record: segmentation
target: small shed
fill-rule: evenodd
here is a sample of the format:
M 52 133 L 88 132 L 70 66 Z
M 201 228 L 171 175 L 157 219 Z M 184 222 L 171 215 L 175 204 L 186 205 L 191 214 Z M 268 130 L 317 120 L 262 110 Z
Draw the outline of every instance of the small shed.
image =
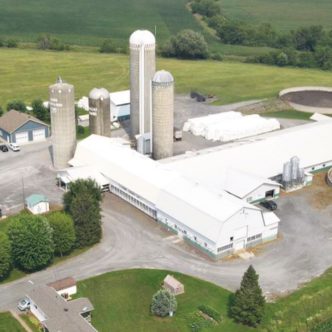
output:
M 178 295 L 183 294 L 184 292 L 184 285 L 172 276 L 168 274 L 164 280 L 164 288 L 168 290 L 171 294 Z
M 48 286 L 56 290 L 57 293 L 65 298 L 68 298 L 77 293 L 77 288 L 76 281 L 75 279 L 71 277 L 67 277 L 67 278 L 62 279 L 48 284 Z
M 40 214 L 45 213 L 49 211 L 49 201 L 47 197 L 43 195 L 39 194 L 33 194 L 26 198 L 25 201 L 27 209 L 34 214 Z

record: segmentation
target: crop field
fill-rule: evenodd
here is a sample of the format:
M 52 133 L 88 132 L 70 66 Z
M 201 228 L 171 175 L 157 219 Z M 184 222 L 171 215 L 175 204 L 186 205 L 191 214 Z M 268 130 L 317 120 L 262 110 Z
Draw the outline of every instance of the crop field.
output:
M 57 76 L 61 75 L 63 79 L 75 85 L 76 100 L 87 94 L 91 89 L 97 86 L 106 88 L 113 92 L 129 88 L 129 60 L 127 55 L 107 55 L 95 53 L 65 52 L 53 52 L 32 50 L 10 49 L 0 49 L 0 105 L 4 107 L 8 101 L 15 99 L 21 99 L 28 103 L 37 98 L 48 99 L 48 86 L 56 81 Z M 293 68 L 286 68 L 234 62 L 200 61 L 188 61 L 158 58 L 157 63 L 158 69 L 165 69 L 173 73 L 176 81 L 176 93 L 181 94 L 187 94 L 193 89 L 206 94 L 214 94 L 218 99 L 217 104 L 222 104 L 253 99 L 269 98 L 276 96 L 281 89 L 294 86 L 309 85 L 332 86 L 332 73 L 318 70 Z
M 121 44 L 127 43 L 129 35 L 136 29 L 146 28 L 154 32 L 156 27 L 159 41 L 163 41 L 180 30 L 186 28 L 200 30 L 199 25 L 185 7 L 187 0 L 120 0 L 82 0 L 78 1 L 72 0 L 60 0 L 55 2 L 50 0 L 16 0 L 14 4 L 12 0 L 0 0 L 0 35 L 16 37 L 24 41 L 34 41 L 42 33 L 48 33 L 58 36 L 62 40 L 71 44 L 92 45 L 98 45 L 106 38 L 111 38 Z
M 222 8 L 223 14 L 230 18 L 243 21 L 254 24 L 265 23 L 270 23 L 277 29 L 283 31 L 294 29 L 301 26 L 322 25 L 328 29 L 332 29 L 332 22 L 331 18 L 332 14 L 332 2 L 329 0 L 273 0 L 220 0 Z

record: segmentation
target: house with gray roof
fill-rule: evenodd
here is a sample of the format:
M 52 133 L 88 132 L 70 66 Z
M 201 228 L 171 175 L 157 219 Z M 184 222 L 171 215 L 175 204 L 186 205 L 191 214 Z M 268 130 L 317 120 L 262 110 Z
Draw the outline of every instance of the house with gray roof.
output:
M 88 298 L 81 298 L 69 301 L 67 301 L 63 296 L 59 295 L 55 289 L 48 286 L 39 286 L 32 289 L 27 295 L 30 300 L 30 311 L 39 321 L 45 332 L 97 332 L 90 322 L 91 318 L 91 312 L 95 309 Z
M 2 116 L 0 118 L 0 137 L 4 139 L 7 143 L 16 143 L 19 145 L 45 140 L 50 134 L 49 126 L 45 123 L 34 117 L 26 113 L 15 111 L 17 110 L 12 110 L 7 112 Z

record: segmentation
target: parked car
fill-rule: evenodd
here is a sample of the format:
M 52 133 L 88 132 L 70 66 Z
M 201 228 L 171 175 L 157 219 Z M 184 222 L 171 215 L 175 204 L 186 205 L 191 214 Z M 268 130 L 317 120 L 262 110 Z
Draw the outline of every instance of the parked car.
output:
M 8 148 L 7 145 L 3 144 L 1 145 L 0 146 L 0 150 L 3 152 L 8 152 Z
M 25 297 L 21 299 L 18 303 L 17 308 L 21 311 L 25 311 L 29 309 L 30 307 L 30 302 L 29 298 Z
M 10 142 L 9 147 L 12 151 L 16 152 L 20 151 L 20 149 L 19 145 L 18 145 L 15 143 L 11 143 Z
M 273 211 L 277 209 L 277 205 L 274 201 L 270 200 L 266 201 L 264 201 L 260 203 L 260 205 L 267 209 L 271 211 Z

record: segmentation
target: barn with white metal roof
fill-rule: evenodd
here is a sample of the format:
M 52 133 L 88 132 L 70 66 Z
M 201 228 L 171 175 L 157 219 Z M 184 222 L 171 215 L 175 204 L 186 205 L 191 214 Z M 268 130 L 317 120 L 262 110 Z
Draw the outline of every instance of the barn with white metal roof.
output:
M 305 170 L 307 184 L 311 181 L 313 172 L 330 168 L 332 164 L 332 151 L 331 147 L 332 137 L 332 119 L 298 126 L 223 145 L 162 160 L 170 168 L 217 190 L 225 190 L 248 201 L 255 201 L 259 198 L 252 197 L 250 190 L 261 190 L 261 194 L 265 194 L 262 187 L 267 185 L 265 195 L 269 195 L 270 190 L 276 190 L 274 194 L 278 194 L 277 188 L 273 188 L 273 182 L 267 179 L 279 180 L 283 172 L 283 165 L 294 156 L 299 157 L 300 167 Z
M 196 181 L 189 179 L 164 165 L 138 153 L 127 146 L 112 139 L 95 135 L 92 135 L 78 144 L 75 155 L 70 164 L 75 167 L 92 167 L 104 177 L 108 179 L 110 184 L 110 191 L 127 201 L 182 237 L 213 257 L 228 255 L 235 250 L 240 250 L 257 243 L 277 238 L 279 218 L 273 213 L 265 212 L 224 191 L 215 191 Z

